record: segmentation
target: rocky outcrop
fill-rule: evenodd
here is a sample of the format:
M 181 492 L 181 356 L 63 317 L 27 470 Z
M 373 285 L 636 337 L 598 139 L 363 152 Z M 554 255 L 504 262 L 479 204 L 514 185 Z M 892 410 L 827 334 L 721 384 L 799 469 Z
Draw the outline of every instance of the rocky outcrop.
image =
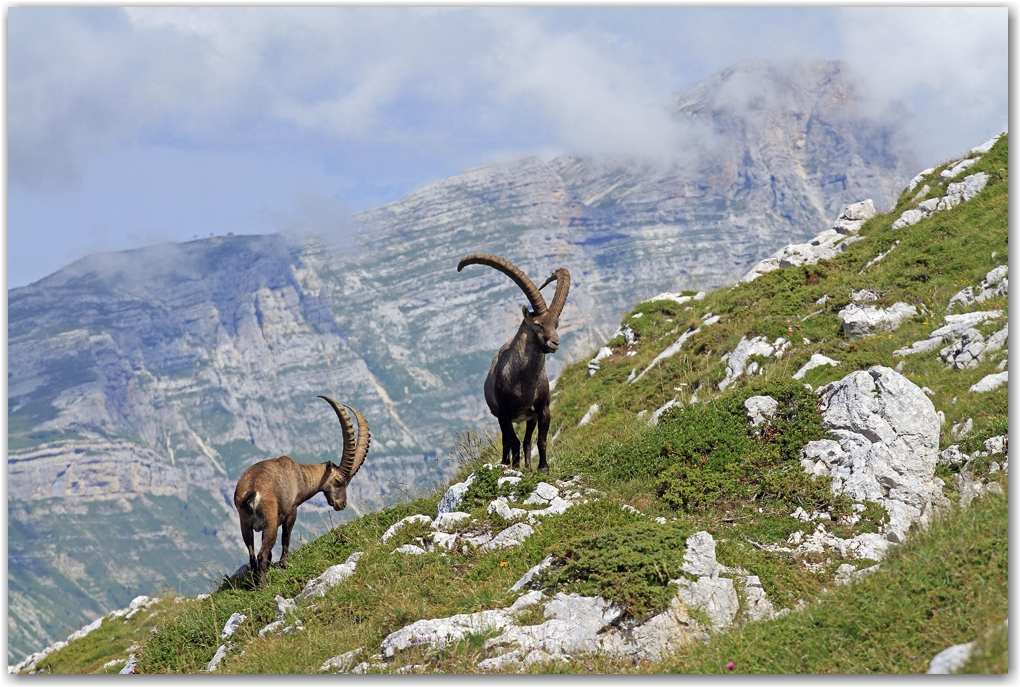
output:
M 889 332 L 897 330 L 904 320 L 917 315 L 917 309 L 913 306 L 898 301 L 888 308 L 878 308 L 874 306 L 861 307 L 855 303 L 850 304 L 838 312 L 843 333 L 849 340 L 858 339 L 884 332 Z
M 773 343 L 769 343 L 767 337 L 759 336 L 748 339 L 743 335 L 734 350 L 724 355 L 721 360 L 727 364 L 725 378 L 719 383 L 718 388 L 724 390 L 745 373 L 750 374 L 761 373 L 762 369 L 758 361 L 748 360 L 754 356 L 782 358 L 783 354 L 790 347 L 790 342 L 784 337 L 778 337 Z
M 946 312 L 951 313 L 954 309 L 970 307 L 994 297 L 1008 297 L 1008 265 L 1002 265 L 988 272 L 979 285 L 979 290 L 976 294 L 973 286 L 969 286 L 954 294 L 947 305 Z
M 865 222 L 876 214 L 872 199 L 848 205 L 842 212 L 830 229 L 816 236 L 809 243 L 789 245 L 757 264 L 741 278 L 741 282 L 750 282 L 763 274 L 782 268 L 801 265 L 815 264 L 821 260 L 831 259 L 843 252 L 850 245 L 862 237 L 855 236 Z
M 902 542 L 912 524 L 926 525 L 936 510 L 947 507 L 948 503 L 941 491 L 942 482 L 933 476 L 938 457 L 940 423 L 931 400 L 918 387 L 893 369 L 875 366 L 866 371 L 857 371 L 818 390 L 823 416 L 823 425 L 833 438 L 809 442 L 804 448 L 802 466 L 811 474 L 832 476 L 832 493 L 844 493 L 857 502 L 872 501 L 883 505 L 890 517 L 885 533 L 890 542 Z
M 671 581 L 678 589 L 668 608 L 642 622 L 626 617 L 620 607 L 600 596 L 591 597 L 559 592 L 551 598 L 536 590 L 527 592 L 508 608 L 488 610 L 436 619 L 419 620 L 387 636 L 382 643 L 382 656 L 388 659 L 409 648 L 425 645 L 438 649 L 466 638 L 468 634 L 499 632 L 483 645 L 497 654 L 478 663 L 480 668 L 491 670 L 520 669 L 535 663 L 569 659 L 578 654 L 603 654 L 618 658 L 659 660 L 688 642 L 707 638 L 709 630 L 687 612 L 689 608 L 699 609 L 711 621 L 711 630 L 724 630 L 735 621 L 741 609 L 733 578 L 742 582 L 745 597 L 744 616 L 747 621 L 761 620 L 775 615 L 775 609 L 767 598 L 758 578 L 742 570 L 726 568 L 715 559 L 715 539 L 707 532 L 698 532 L 688 538 L 682 571 L 690 576 Z M 534 625 L 521 625 L 516 613 L 533 606 L 540 606 L 546 620 Z M 552 558 L 547 558 L 531 569 L 511 590 L 518 590 L 529 584 L 537 573 L 551 564 Z
M 816 353 L 811 356 L 808 362 L 803 365 L 792 377 L 794 379 L 803 379 L 807 372 L 817 367 L 826 365 L 841 366 L 840 362 L 823 355 Z
M 1008 371 L 998 373 L 988 374 L 968 389 L 973 393 L 985 393 L 993 390 L 1004 384 L 1008 384 Z
M 937 350 L 943 343 L 963 334 L 967 330 L 972 328 L 981 323 L 991 319 L 996 319 L 1002 316 L 1003 311 L 999 310 L 966 313 L 946 315 L 944 319 L 946 324 L 930 333 L 925 340 L 915 342 L 908 348 L 898 349 L 892 352 L 894 356 L 904 356 Z

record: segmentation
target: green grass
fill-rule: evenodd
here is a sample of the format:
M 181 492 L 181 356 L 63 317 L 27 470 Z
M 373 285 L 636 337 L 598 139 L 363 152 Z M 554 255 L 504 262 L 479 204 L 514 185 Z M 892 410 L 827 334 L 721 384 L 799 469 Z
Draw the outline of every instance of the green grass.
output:
M 749 624 L 691 649 L 655 668 L 665 672 L 704 673 L 727 672 L 724 665 L 733 660 L 739 673 L 924 673 L 932 656 L 951 645 L 975 639 L 975 629 L 999 625 L 1008 614 L 1008 499 L 1001 497 L 988 497 L 964 511 L 956 511 L 901 546 L 892 549 L 877 572 L 848 586 L 835 588 L 804 609 L 777 620 Z M 989 659 L 980 659 L 983 666 L 1005 665 L 1003 654 L 995 649 L 994 639 L 988 643 Z

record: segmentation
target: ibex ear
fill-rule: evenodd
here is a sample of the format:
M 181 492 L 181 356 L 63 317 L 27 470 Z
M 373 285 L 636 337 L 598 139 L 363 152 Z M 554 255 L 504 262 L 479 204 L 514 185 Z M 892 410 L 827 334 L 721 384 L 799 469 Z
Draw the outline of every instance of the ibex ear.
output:
M 525 320 L 528 320 L 531 314 L 529 310 L 527 305 L 522 305 L 522 313 Z

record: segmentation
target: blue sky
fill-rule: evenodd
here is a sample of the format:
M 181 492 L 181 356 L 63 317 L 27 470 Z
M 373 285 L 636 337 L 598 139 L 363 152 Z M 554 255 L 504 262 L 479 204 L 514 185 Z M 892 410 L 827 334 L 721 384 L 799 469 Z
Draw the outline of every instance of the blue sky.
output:
M 742 59 L 839 58 L 852 65 L 875 111 L 898 98 L 912 114 L 902 127 L 923 165 L 961 154 L 1007 127 L 1008 8 L 883 7 L 393 8 L 11 7 L 8 11 L 8 288 L 32 282 L 89 253 L 220 234 L 306 229 L 340 236 L 352 213 L 396 199 L 415 189 L 473 167 L 523 154 L 550 157 L 565 153 L 651 159 L 683 146 L 684 136 L 668 111 L 671 95 Z

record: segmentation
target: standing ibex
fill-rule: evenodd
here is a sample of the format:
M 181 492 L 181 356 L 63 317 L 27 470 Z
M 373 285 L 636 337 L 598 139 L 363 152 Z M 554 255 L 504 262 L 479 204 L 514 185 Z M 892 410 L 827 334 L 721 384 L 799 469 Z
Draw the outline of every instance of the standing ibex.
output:
M 545 355 L 556 351 L 559 346 L 558 326 L 559 318 L 570 288 L 570 275 L 567 269 L 559 268 L 538 288 L 520 269 L 503 258 L 487 254 L 471 254 L 458 263 L 458 272 L 470 264 L 488 265 L 506 274 L 522 289 L 532 307 L 522 306 L 523 322 L 512 340 L 503 345 L 492 361 L 484 386 L 484 395 L 490 411 L 498 420 L 501 429 L 503 450 L 502 463 L 517 467 L 521 456 L 521 444 L 514 431 L 514 423 L 526 421 L 523 451 L 526 469 L 531 467 L 531 442 L 534 429 L 538 427 L 539 472 L 548 473 L 546 443 L 550 420 L 550 390 L 545 368 Z M 552 302 L 548 307 L 539 290 L 555 280 L 558 284 Z
M 249 553 L 249 568 L 254 573 L 258 586 L 264 586 L 278 527 L 283 526 L 281 566 L 287 566 L 291 532 L 296 520 L 298 506 L 320 492 L 324 494 L 328 504 L 338 511 L 344 509 L 347 503 L 346 489 L 365 459 L 370 444 L 370 432 L 366 421 L 358 410 L 351 408 L 358 421 L 358 434 L 356 444 L 352 420 L 343 407 L 329 397 L 319 396 L 329 403 L 338 416 L 343 431 L 343 451 L 339 466 L 329 461 L 319 464 L 300 464 L 287 456 L 261 461 L 247 468 L 238 480 L 234 496 L 234 503 L 239 515 L 242 537 Z M 257 559 L 254 550 L 254 534 L 257 530 L 262 532 L 261 546 Z

